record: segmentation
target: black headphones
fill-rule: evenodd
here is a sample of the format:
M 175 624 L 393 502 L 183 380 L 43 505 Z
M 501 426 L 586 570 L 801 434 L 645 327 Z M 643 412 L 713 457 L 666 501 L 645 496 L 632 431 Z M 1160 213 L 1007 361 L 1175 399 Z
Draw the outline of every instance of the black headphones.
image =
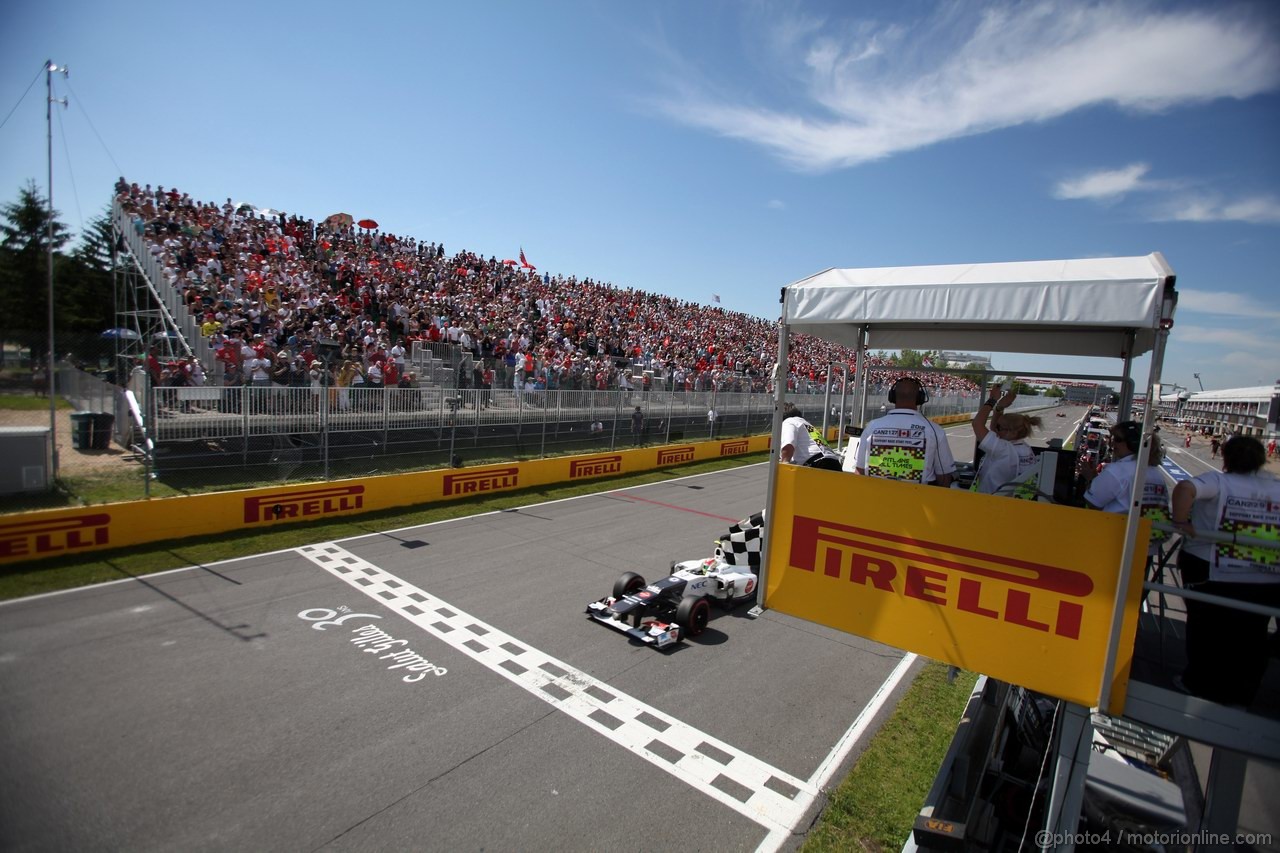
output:
M 895 380 L 888 392 L 887 397 L 887 402 L 891 404 L 897 404 L 897 394 L 896 392 L 898 385 L 904 381 L 909 381 L 914 383 L 918 386 L 918 391 L 916 395 L 916 405 L 922 405 L 930 399 L 927 391 L 919 380 L 909 376 L 901 376 Z

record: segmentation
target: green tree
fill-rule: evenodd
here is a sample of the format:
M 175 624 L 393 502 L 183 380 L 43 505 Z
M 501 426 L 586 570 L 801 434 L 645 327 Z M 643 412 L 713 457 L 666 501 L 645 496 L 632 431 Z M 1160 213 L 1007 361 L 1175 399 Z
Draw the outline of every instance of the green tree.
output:
M 990 384 L 991 380 L 986 377 L 983 372 L 986 368 L 983 364 L 975 362 L 970 362 L 963 367 L 964 372 L 960 376 L 968 379 L 980 388 L 985 390 Z
M 55 267 L 55 281 L 58 315 L 55 319 L 59 328 L 73 331 L 98 332 L 115 325 L 115 303 L 112 273 L 114 262 L 114 235 L 108 210 L 90 222 L 76 248 L 65 264 Z
M 30 180 L 19 192 L 18 201 L 0 205 L 0 340 L 16 331 L 38 351 L 47 348 L 47 260 L 50 243 L 50 226 L 52 222 L 52 248 L 56 254 L 69 240 L 68 230 L 58 219 L 57 211 L 50 212 L 46 200 L 40 195 L 34 180 Z
M 1065 397 L 1065 391 L 1057 385 L 1053 385 L 1043 393 L 1047 397 L 1060 398 Z
M 942 361 L 939 351 L 918 351 L 911 349 L 903 349 L 893 361 L 896 366 L 907 369 L 920 369 L 926 366 L 925 361 L 929 362 L 929 366 L 942 366 Z

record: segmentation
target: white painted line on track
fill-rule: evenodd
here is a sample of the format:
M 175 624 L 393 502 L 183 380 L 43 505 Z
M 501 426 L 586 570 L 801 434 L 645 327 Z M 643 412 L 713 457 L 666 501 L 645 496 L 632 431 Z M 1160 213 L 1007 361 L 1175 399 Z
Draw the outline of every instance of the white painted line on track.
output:
M 815 789 L 822 790 L 861 738 L 869 726 L 918 657 L 915 653 L 906 653 L 824 760 L 810 777 L 809 782 Z M 756 853 L 775 853 L 797 827 L 793 826 L 788 833 L 773 828 L 756 849 Z
M 789 834 L 821 792 L 816 786 L 771 766 L 520 641 L 387 572 L 332 542 L 298 548 L 299 554 L 437 638 L 617 744 L 769 830 L 769 836 Z

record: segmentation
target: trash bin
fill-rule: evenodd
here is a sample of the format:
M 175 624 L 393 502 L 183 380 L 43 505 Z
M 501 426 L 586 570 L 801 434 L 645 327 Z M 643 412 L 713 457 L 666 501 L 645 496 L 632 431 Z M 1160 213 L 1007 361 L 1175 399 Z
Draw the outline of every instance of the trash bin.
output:
M 92 445 L 93 449 L 104 450 L 110 448 L 114 419 L 114 415 L 110 413 L 93 413 L 93 426 Z
M 72 438 L 72 446 L 77 449 L 85 450 L 93 448 L 93 431 L 95 414 L 87 412 L 75 412 L 70 414 Z

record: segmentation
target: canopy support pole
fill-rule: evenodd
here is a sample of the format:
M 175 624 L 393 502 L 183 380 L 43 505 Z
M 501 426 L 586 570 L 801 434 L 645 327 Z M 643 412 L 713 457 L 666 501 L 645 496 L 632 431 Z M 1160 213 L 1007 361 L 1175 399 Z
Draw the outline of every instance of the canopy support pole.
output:
M 783 406 L 789 372 L 789 342 L 790 326 L 783 320 L 779 320 L 778 360 L 774 368 L 774 408 L 771 432 L 766 504 L 761 557 L 755 606 L 748 613 L 756 617 L 764 612 L 768 576 L 771 526 L 775 523 L 777 514 L 772 511 L 776 500 L 777 481 Z M 786 316 L 786 289 L 782 297 L 783 306 L 782 317 Z
M 1131 378 L 1136 335 L 1132 329 L 1125 333 L 1125 343 L 1123 355 L 1123 377 L 1120 400 L 1117 409 L 1117 421 L 1129 420 L 1132 409 L 1134 393 L 1134 385 Z M 1158 333 L 1156 338 L 1159 338 L 1162 333 Z M 1153 356 L 1153 367 L 1155 362 Z
M 857 425 L 861 427 L 866 425 L 866 402 L 869 371 L 866 368 L 866 351 L 868 327 L 864 325 L 859 328 L 857 345 L 855 353 L 855 383 L 857 387 L 856 398 L 858 409 Z
M 1169 332 L 1166 327 L 1156 331 L 1147 386 L 1148 403 L 1144 408 L 1140 447 L 1135 449 L 1136 459 L 1134 480 L 1131 484 L 1123 548 L 1114 598 L 1111 623 L 1105 660 L 1103 665 L 1098 706 L 1105 712 L 1120 716 L 1124 709 L 1110 710 L 1112 687 L 1116 679 L 1116 664 L 1125 611 L 1124 604 L 1132 573 L 1132 566 L 1141 515 L 1141 505 L 1152 440 L 1151 426 L 1155 408 L 1151 403 L 1152 395 L 1159 384 L 1164 352 Z M 1133 383 L 1129 375 L 1131 354 L 1126 353 L 1124 395 L 1119 412 L 1127 412 L 1126 404 L 1132 403 Z
M 822 433 L 825 441 L 828 434 L 830 413 L 831 408 L 830 403 L 831 394 L 832 374 L 834 363 L 828 362 L 824 382 L 824 398 L 822 422 Z

